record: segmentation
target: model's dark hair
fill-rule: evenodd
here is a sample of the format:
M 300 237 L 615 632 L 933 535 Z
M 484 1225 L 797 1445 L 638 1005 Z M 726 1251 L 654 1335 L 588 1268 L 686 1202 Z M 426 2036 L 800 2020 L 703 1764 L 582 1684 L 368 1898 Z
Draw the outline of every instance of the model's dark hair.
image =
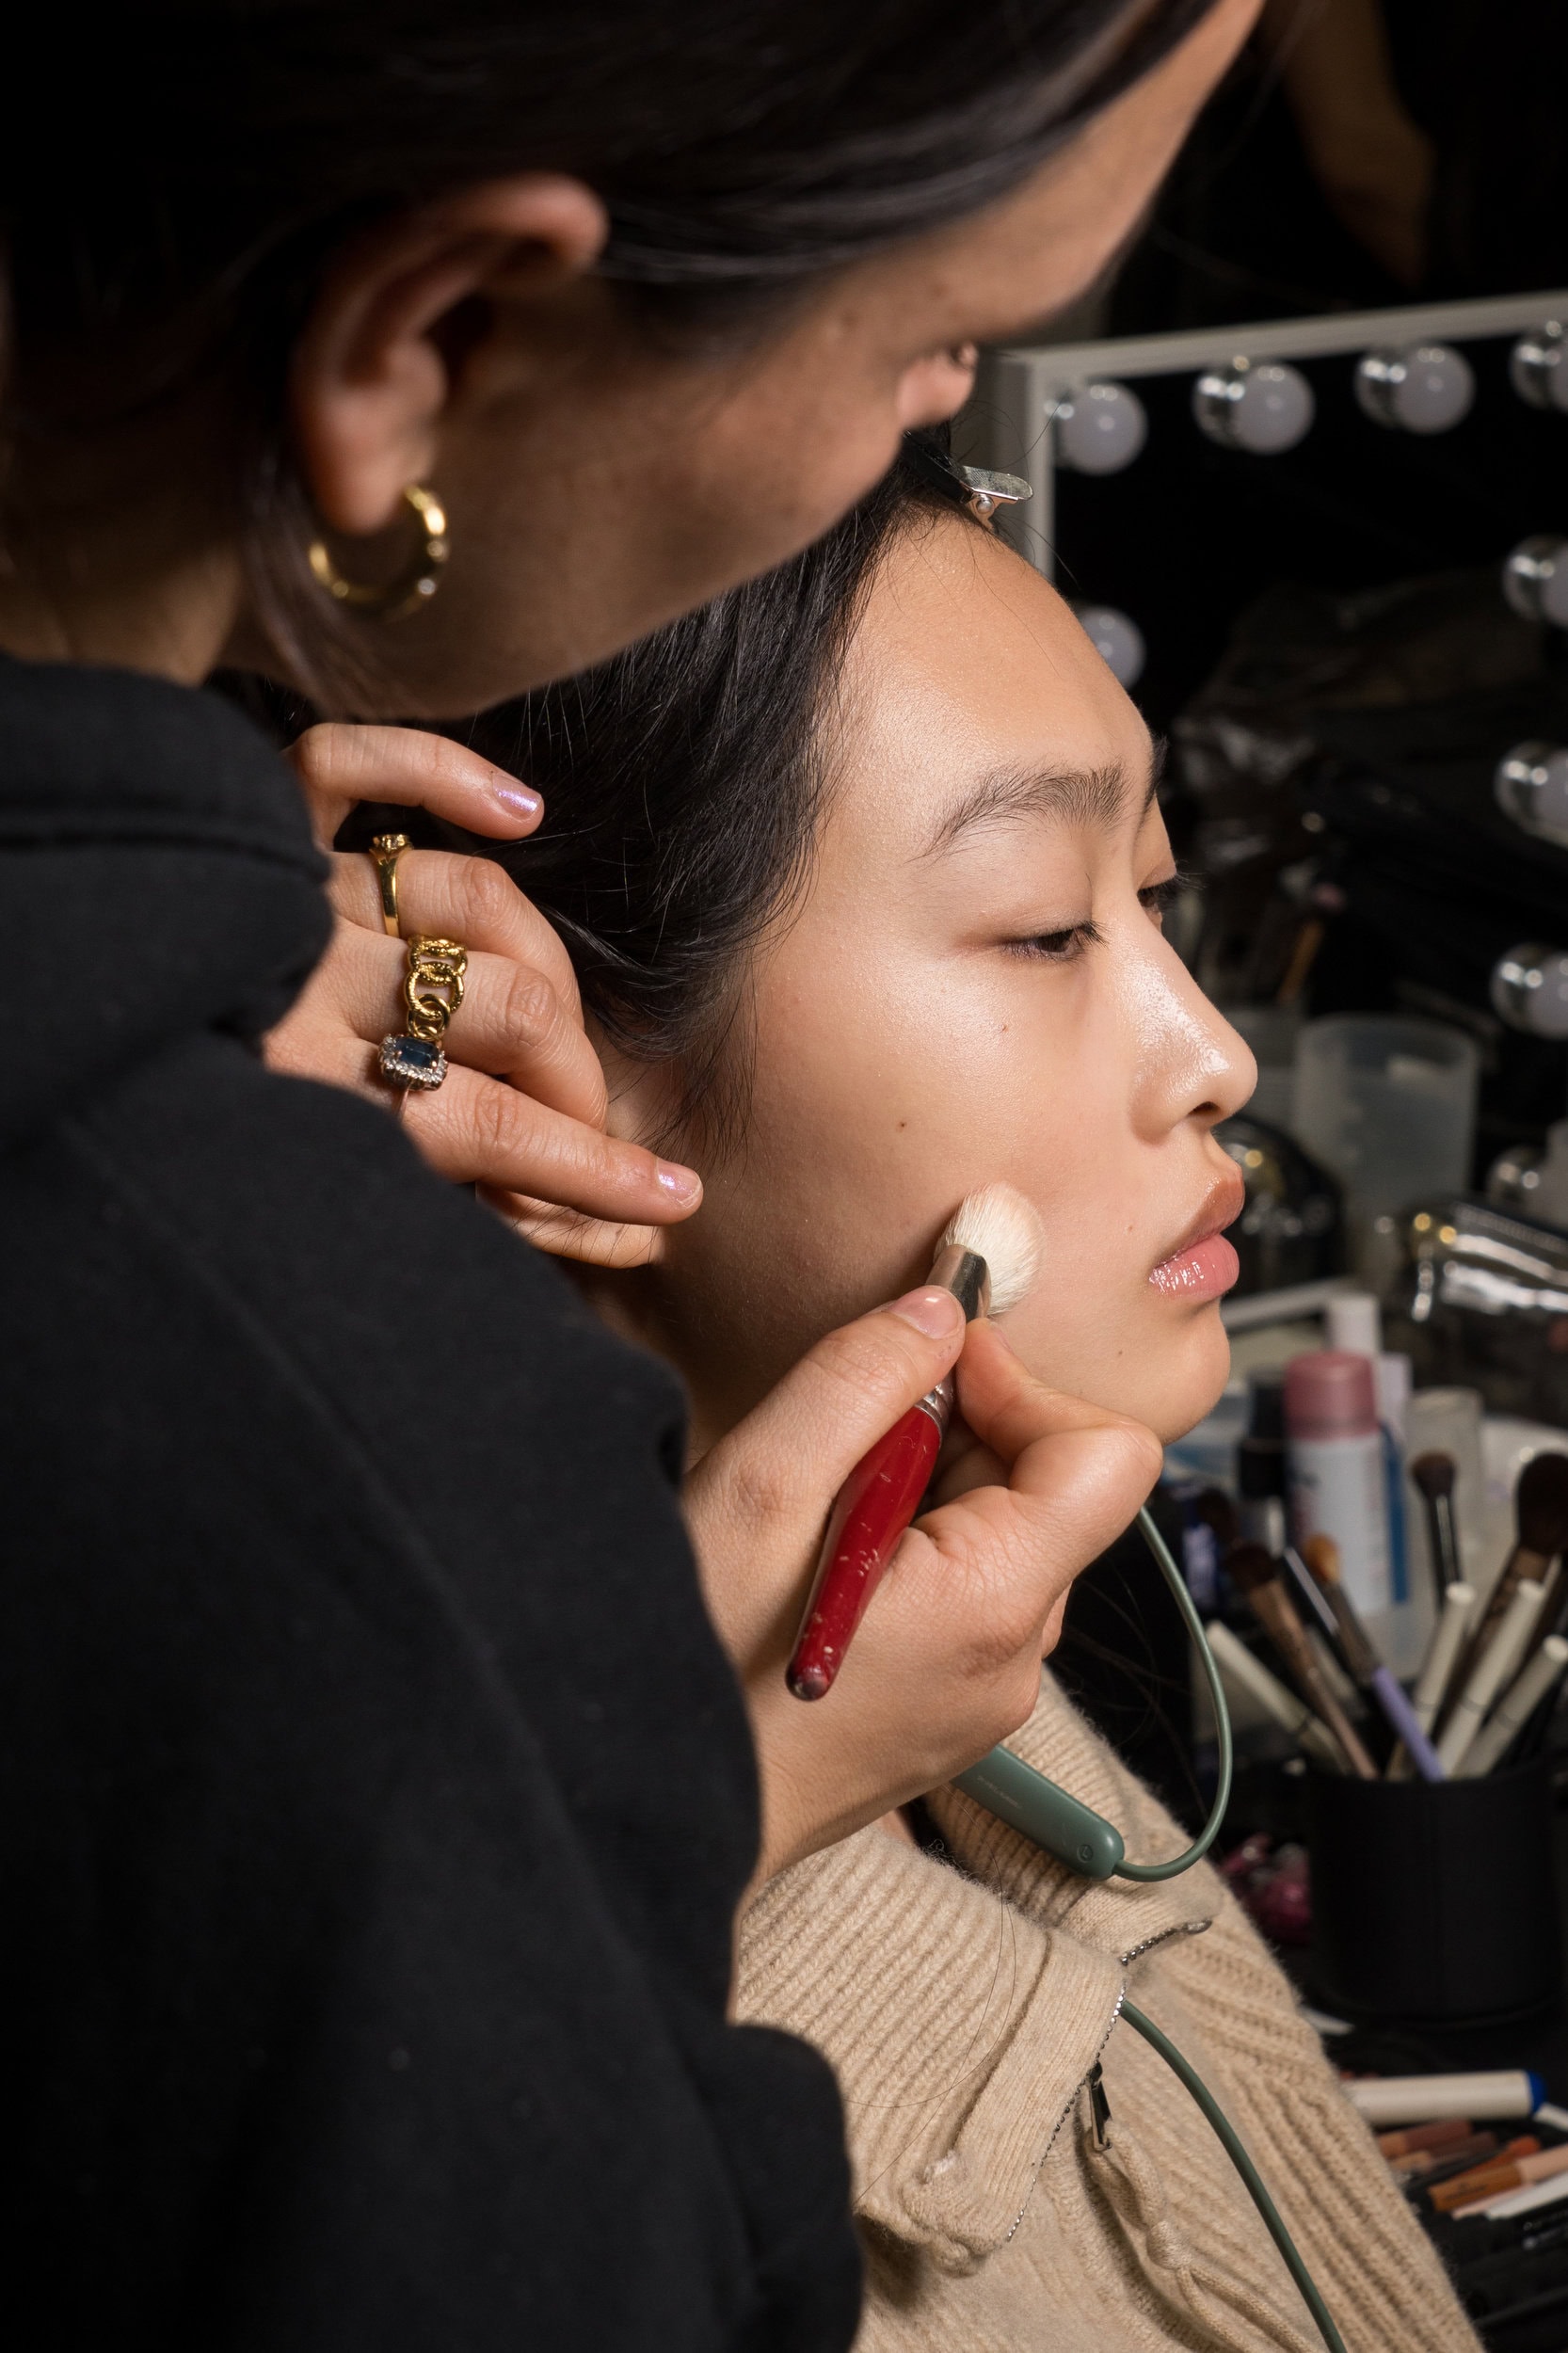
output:
M 679 1067 L 677 1126 L 697 1117 L 710 1146 L 733 1135 L 744 1105 L 747 1070 L 744 1013 L 747 952 L 788 910 L 809 873 L 838 740 L 838 676 L 868 583 L 895 535 L 964 511 L 912 454 L 823 539 L 770 574 L 732 591 L 580 677 L 501 705 L 454 733 L 543 792 L 547 814 L 537 833 L 517 845 L 497 844 L 419 818 L 418 839 L 471 849 L 498 860 L 563 935 L 579 978 L 585 1007 L 610 1036 L 640 1059 Z M 407 813 L 364 810 L 359 814 L 355 841 L 384 822 L 408 823 Z
M 601 268 L 643 318 L 670 331 L 736 331 L 810 278 L 999 198 L 1208 13 L 1208 0 L 120 0 L 86 15 L 59 4 L 28 14 L 26 86 L 14 93 L 0 151 L 0 220 L 8 245 L 12 320 L 6 357 L 13 463 L 24 474 L 28 439 L 136 408 L 208 371 L 225 382 L 239 431 L 232 520 L 247 528 L 256 600 L 279 643 L 304 659 L 331 625 L 303 565 L 312 524 L 282 431 L 287 357 L 328 261 L 358 231 L 454 188 L 537 168 L 568 171 L 602 194 L 612 223 Z

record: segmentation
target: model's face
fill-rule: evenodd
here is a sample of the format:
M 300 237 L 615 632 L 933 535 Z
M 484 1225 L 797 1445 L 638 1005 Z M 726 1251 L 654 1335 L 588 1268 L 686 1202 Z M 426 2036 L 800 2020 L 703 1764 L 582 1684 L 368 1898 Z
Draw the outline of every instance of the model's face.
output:
M 590 277 L 516 314 L 496 305 L 492 329 L 467 352 L 440 428 L 432 477 L 448 509 L 453 552 L 440 597 L 415 626 L 376 639 L 393 706 L 403 717 L 473 710 L 588 665 L 733 584 L 769 569 L 817 536 L 888 469 L 904 429 L 952 415 L 970 387 L 964 347 L 1012 337 L 1080 295 L 1131 231 L 1198 108 L 1252 24 L 1258 0 L 1221 0 L 1183 44 L 1002 203 L 864 261 L 813 292 L 782 330 L 727 358 L 664 352 L 628 328 L 610 289 Z
M 745 1137 L 726 1164 L 707 1169 L 705 1204 L 634 1294 L 647 1334 L 688 1376 L 699 1444 L 728 1427 L 825 1330 L 922 1279 L 942 1227 L 966 1193 L 1002 1179 L 1033 1201 L 1046 1231 L 1043 1273 L 1005 1328 L 1031 1368 L 1063 1389 L 1133 1415 L 1168 1438 L 1200 1419 L 1222 1387 L 1229 1360 L 1217 1301 L 1235 1274 L 1234 1253 L 1213 1238 L 1241 1209 L 1240 1180 L 1211 1131 L 1249 1096 L 1256 1075 L 1246 1047 L 1200 993 L 1161 935 L 1160 902 L 1175 868 L 1152 788 L 1150 739 L 1138 714 L 1054 590 L 996 541 L 958 517 L 917 527 L 897 543 L 873 584 L 848 662 L 842 742 L 813 879 L 804 904 L 755 959 L 755 1080 Z

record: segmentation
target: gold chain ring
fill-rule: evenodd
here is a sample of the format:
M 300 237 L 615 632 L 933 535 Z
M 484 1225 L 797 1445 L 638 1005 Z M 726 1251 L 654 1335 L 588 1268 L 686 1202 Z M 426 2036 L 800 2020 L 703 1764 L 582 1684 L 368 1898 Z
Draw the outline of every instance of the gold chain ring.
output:
M 380 1077 L 406 1098 L 408 1089 L 430 1090 L 440 1086 L 448 1071 L 442 1043 L 447 1028 L 463 1000 L 468 952 L 458 941 L 437 936 L 418 936 L 408 943 L 408 969 L 402 991 L 408 1023 L 407 1032 L 383 1038 L 376 1053 Z
M 409 942 L 408 970 L 403 991 L 409 1033 L 426 1042 L 440 1041 L 463 1000 L 468 951 L 458 942 L 446 938 L 419 936 Z M 436 991 L 446 990 L 444 998 Z

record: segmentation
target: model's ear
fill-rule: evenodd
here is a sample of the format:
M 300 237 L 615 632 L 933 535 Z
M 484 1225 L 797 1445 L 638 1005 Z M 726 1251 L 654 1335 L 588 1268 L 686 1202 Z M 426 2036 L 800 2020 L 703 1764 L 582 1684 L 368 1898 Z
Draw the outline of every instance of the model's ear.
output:
M 601 200 L 582 183 L 561 175 L 539 173 L 478 185 L 376 227 L 352 247 L 328 272 L 293 357 L 288 398 L 294 439 L 316 509 L 328 529 L 350 536 L 374 534 L 394 520 L 403 491 L 433 472 L 441 423 L 454 389 L 453 352 L 469 350 L 500 311 L 545 310 L 592 269 L 609 231 Z
M 596 1277 L 660 1264 L 665 1255 L 667 1239 L 664 1227 L 609 1224 L 556 1205 L 492 1192 L 486 1199 L 521 1237 L 548 1254 L 574 1262 L 582 1284 L 594 1305 L 623 1335 L 648 1345 L 648 1336 L 628 1304 L 625 1286 L 612 1281 L 597 1288 Z M 668 1143 L 679 1103 L 678 1082 L 669 1065 L 638 1062 L 607 1041 L 590 1016 L 584 1027 L 604 1068 L 608 1100 L 605 1127 L 610 1136 L 661 1149 Z
M 607 1130 L 613 1136 L 663 1151 L 671 1146 L 671 1130 L 680 1108 L 680 1076 L 668 1063 L 640 1062 L 605 1038 L 590 1016 L 585 1025 L 604 1071 L 608 1097 Z

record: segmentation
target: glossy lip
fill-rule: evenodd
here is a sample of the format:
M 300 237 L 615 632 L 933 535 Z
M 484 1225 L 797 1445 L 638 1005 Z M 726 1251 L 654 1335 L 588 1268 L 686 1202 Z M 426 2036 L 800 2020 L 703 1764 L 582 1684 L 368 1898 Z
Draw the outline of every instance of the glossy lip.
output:
M 1233 1286 L 1240 1271 L 1235 1248 L 1224 1238 L 1224 1229 L 1240 1215 L 1245 1202 L 1245 1189 L 1240 1171 L 1233 1167 L 1212 1184 L 1201 1209 L 1176 1245 L 1151 1271 L 1148 1281 L 1160 1291 L 1196 1301 L 1218 1297 Z

